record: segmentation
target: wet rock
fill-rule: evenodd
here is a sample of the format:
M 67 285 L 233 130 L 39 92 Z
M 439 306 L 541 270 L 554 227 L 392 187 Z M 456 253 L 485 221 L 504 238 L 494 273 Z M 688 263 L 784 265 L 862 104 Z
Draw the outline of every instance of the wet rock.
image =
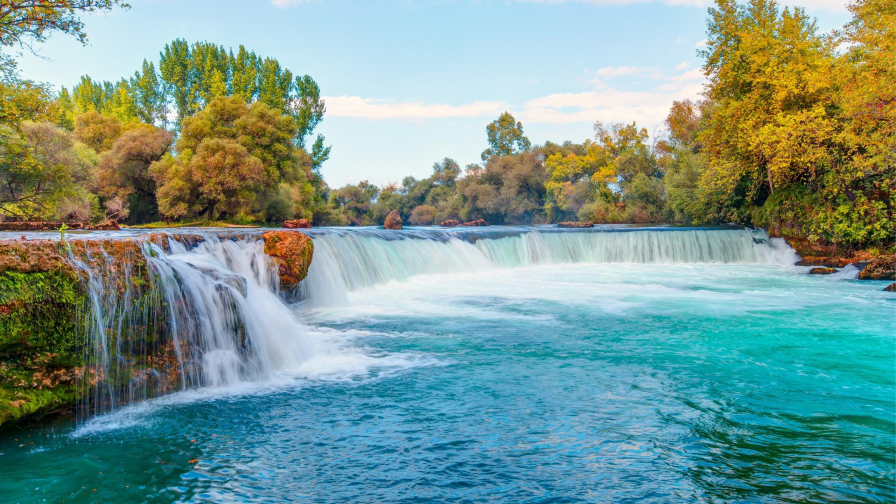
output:
M 473 221 L 463 223 L 463 226 L 469 227 L 488 226 L 490 224 L 483 219 L 478 219 Z
M 559 228 L 593 228 L 595 224 L 588 222 L 561 222 L 557 224 Z
M 90 230 L 103 231 L 114 230 L 116 231 L 121 229 L 117 221 L 113 220 L 109 220 L 95 225 L 88 226 L 87 229 Z
M 809 274 L 816 275 L 827 275 L 837 273 L 838 271 L 837 269 L 829 267 L 813 267 L 809 272 Z
M 392 210 L 386 217 L 384 223 L 384 228 L 392 230 L 401 230 L 403 222 L 397 210 Z
M 270 231 L 261 235 L 265 243 L 264 252 L 278 264 L 281 287 L 287 290 L 294 288 L 298 283 L 306 277 L 313 255 L 313 243 L 309 237 L 299 232 L 293 231 Z
M 309 220 L 303 218 L 303 219 L 288 220 L 283 223 L 283 228 L 290 229 L 311 228 L 312 226 Z
M 461 225 L 461 223 L 457 220 L 449 219 L 451 220 L 446 220 L 441 222 L 440 225 L 442 227 L 456 227 Z
M 0 231 L 54 231 L 60 229 L 63 223 L 57 222 L 0 222 Z
M 891 284 L 884 288 L 883 291 L 888 292 L 896 292 L 896 283 L 891 283 Z
M 859 273 L 858 278 L 861 280 L 896 280 L 896 260 L 893 255 L 887 254 L 876 257 L 868 262 L 867 266 Z

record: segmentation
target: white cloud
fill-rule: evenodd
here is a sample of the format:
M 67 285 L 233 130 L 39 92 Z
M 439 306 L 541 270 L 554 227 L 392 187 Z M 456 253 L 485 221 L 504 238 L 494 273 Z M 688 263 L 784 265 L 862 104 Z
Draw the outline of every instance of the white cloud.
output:
M 632 75 L 649 72 L 651 70 L 646 67 L 638 67 L 622 66 L 618 67 L 612 66 L 599 68 L 595 73 L 596 75 L 606 77 L 612 77 Z
M 394 100 L 365 98 L 358 96 L 342 96 L 325 97 L 328 117 L 348 117 L 378 120 L 387 119 L 395 119 L 415 121 L 420 121 L 428 119 L 489 116 L 499 114 L 508 107 L 504 102 L 492 101 L 478 101 L 458 106 L 443 104 L 429 104 L 418 101 L 411 101 L 399 102 Z
M 680 70 L 678 71 L 684 70 L 690 67 L 693 63 L 692 61 L 685 61 L 676 66 L 676 70 Z
M 606 67 L 594 73 L 609 76 L 630 76 L 648 73 L 650 78 L 657 79 L 652 89 L 644 91 L 631 91 L 620 87 L 603 84 L 593 90 L 576 93 L 557 93 L 529 100 L 519 106 L 497 101 L 478 101 L 460 105 L 364 98 L 359 96 L 341 96 L 325 97 L 328 117 L 347 117 L 374 120 L 401 120 L 417 122 L 429 119 L 452 118 L 494 118 L 505 110 L 514 110 L 514 115 L 525 124 L 555 124 L 590 123 L 599 120 L 605 122 L 635 122 L 649 128 L 660 126 L 668 113 L 673 101 L 689 98 L 698 100 L 703 88 L 704 76 L 701 69 L 686 69 L 687 65 L 681 64 L 678 73 L 670 76 L 661 74 L 656 69 L 633 67 Z
M 703 49 L 707 47 L 708 43 L 708 39 L 704 39 L 700 41 L 695 45 L 696 50 L 697 49 Z
M 570 3 L 575 3 L 588 4 L 597 6 L 612 5 L 623 5 L 641 3 L 659 3 L 671 6 L 708 7 L 713 4 L 712 0 L 516 0 L 521 2 L 555 4 Z M 785 0 L 781 3 L 785 5 L 806 7 L 808 11 L 819 11 L 840 12 L 845 11 L 848 0 Z
M 271 0 L 272 5 L 278 7 L 285 8 L 304 3 L 308 2 L 310 0 Z
M 610 123 L 635 121 L 640 125 L 650 128 L 660 126 L 668 113 L 673 101 L 689 98 L 698 99 L 703 87 L 703 74 L 698 68 L 669 77 L 664 78 L 662 83 L 649 91 L 630 91 L 607 87 L 590 92 L 553 94 L 527 101 L 519 118 L 525 123 L 540 123 L 563 124 L 600 121 Z

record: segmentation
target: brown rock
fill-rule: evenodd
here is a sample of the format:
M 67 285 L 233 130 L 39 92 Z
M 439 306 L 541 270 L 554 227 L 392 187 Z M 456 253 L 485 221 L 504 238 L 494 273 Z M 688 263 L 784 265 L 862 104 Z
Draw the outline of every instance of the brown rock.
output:
M 809 272 L 809 274 L 818 275 L 827 275 L 837 273 L 838 270 L 830 267 L 813 267 Z
M 884 288 L 883 291 L 890 292 L 896 292 L 896 283 L 891 283 L 891 284 Z
M 595 224 L 587 222 L 561 222 L 557 224 L 559 228 L 593 228 Z
M 117 221 L 113 220 L 109 220 L 98 224 L 86 227 L 89 230 L 120 230 L 120 227 Z
M 838 259 L 833 257 L 821 256 L 801 256 L 799 261 L 795 264 L 798 266 L 817 266 L 831 268 L 840 266 Z
M 299 232 L 291 231 L 268 231 L 261 236 L 265 243 L 264 252 L 277 263 L 281 287 L 288 290 L 294 287 L 306 277 L 313 255 L 313 243 L 309 237 Z
M 401 230 L 403 222 L 397 210 L 393 210 L 385 217 L 384 227 L 385 229 L 396 230 Z
M 458 220 L 454 220 L 453 219 L 449 220 L 441 221 L 440 226 L 443 227 L 456 227 L 461 225 L 461 224 Z
M 489 223 L 487 222 L 483 219 L 479 219 L 472 221 L 463 223 L 463 226 L 471 227 L 484 226 L 489 226 Z
M 868 262 L 867 266 L 859 273 L 858 278 L 861 280 L 896 280 L 896 258 L 890 254 L 876 257 Z
M 0 222 L 0 231 L 54 231 L 59 229 L 63 224 L 59 222 Z
M 308 220 L 303 218 L 303 219 L 288 220 L 283 223 L 283 228 L 289 229 L 310 228 L 312 227 L 311 223 Z

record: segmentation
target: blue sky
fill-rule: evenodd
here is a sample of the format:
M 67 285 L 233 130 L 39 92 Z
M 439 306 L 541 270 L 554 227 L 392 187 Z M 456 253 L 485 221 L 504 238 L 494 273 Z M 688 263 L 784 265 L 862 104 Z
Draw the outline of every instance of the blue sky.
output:
M 334 187 L 366 179 L 378 184 L 400 181 L 405 175 L 429 176 L 433 163 L 448 155 L 463 165 L 479 161 L 479 153 L 487 147 L 485 125 L 507 109 L 521 122 L 532 143 L 569 140 L 580 142 L 593 136 L 593 122 L 634 122 L 657 132 L 673 99 L 698 98 L 703 81 L 696 49 L 705 38 L 706 0 L 669 0 L 661 3 L 636 0 L 544 0 L 540 1 L 432 0 L 375 0 L 352 2 L 341 0 L 130 0 L 133 9 L 84 18 L 91 43 L 85 48 L 72 39 L 56 35 L 40 47 L 41 58 L 25 55 L 19 63 L 24 77 L 70 87 L 84 74 L 100 80 L 116 80 L 137 70 L 145 57 L 157 62 L 161 47 L 175 38 L 206 40 L 232 48 L 241 44 L 261 55 L 274 57 L 296 74 L 310 74 L 320 85 L 329 109 L 319 129 L 333 148 L 330 160 L 323 167 L 324 178 Z M 802 1 L 824 31 L 838 27 L 850 19 L 841 0 Z

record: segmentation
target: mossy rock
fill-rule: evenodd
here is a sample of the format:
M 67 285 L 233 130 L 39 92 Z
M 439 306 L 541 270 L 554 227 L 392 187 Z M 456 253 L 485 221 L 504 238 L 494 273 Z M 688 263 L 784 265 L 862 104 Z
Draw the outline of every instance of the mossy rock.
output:
M 287 290 L 294 288 L 297 284 L 307 276 L 313 255 L 313 242 L 308 236 L 296 231 L 272 231 L 263 233 L 262 237 L 265 243 L 264 252 L 277 263 L 281 287 Z
M 23 251 L 21 247 L 0 247 L 1 265 L 6 268 L 0 272 L 0 424 L 26 417 L 38 416 L 58 409 L 71 407 L 77 400 L 77 385 L 74 374 L 80 359 L 78 347 L 78 316 L 87 304 L 80 277 L 56 252 L 52 246 L 37 244 L 34 248 L 18 256 Z

